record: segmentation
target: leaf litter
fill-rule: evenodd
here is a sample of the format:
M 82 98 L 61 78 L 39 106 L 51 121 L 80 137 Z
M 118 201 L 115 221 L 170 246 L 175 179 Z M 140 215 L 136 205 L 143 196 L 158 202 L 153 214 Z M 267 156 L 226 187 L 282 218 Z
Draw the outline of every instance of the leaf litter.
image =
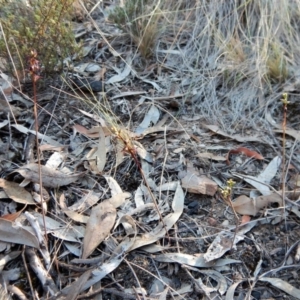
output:
M 1 160 L 0 249 L 9 253 L 1 258 L 2 276 L 9 286 L 17 285 L 30 298 L 29 283 L 22 287 L 20 273 L 15 266 L 25 272 L 25 265 L 18 261 L 23 245 L 29 266 L 38 279 L 33 288 L 38 292 L 41 299 L 72 299 L 102 295 L 103 299 L 132 299 L 232 299 L 255 299 L 262 289 L 266 290 L 261 297 L 269 298 L 276 292 L 287 299 L 299 299 L 299 277 L 297 273 L 299 266 L 299 191 L 291 188 L 298 172 L 297 165 L 299 128 L 293 129 L 291 123 L 285 129 L 274 120 L 271 139 L 258 130 L 236 127 L 226 130 L 212 119 L 204 121 L 189 98 L 201 93 L 198 85 L 188 93 L 183 87 L 191 78 L 180 79 L 182 69 L 177 73 L 173 57 L 166 57 L 164 68 L 159 67 L 156 74 L 146 71 L 140 72 L 132 51 L 125 52 L 121 49 L 109 49 L 107 66 L 102 66 L 99 62 L 78 64 L 73 71 L 83 76 L 93 73 L 106 77 L 107 99 L 101 94 L 89 95 L 66 92 L 49 113 L 48 126 L 40 126 L 38 137 L 43 154 L 42 165 L 21 159 L 26 138 L 37 133 L 22 119 L 31 120 L 30 102 L 19 94 L 12 103 L 0 99 L 0 126 L 1 130 L 0 156 Z M 231 177 L 235 182 L 232 196 L 232 207 L 223 201 L 220 195 L 226 188 Z M 34 184 L 39 184 L 39 170 L 42 177 L 43 188 L 48 195 L 42 209 Z M 103 55 L 93 38 L 84 50 L 96 59 Z M 283 133 L 287 135 L 286 139 L 288 155 L 283 159 L 278 145 Z M 12 82 L 2 81 L 2 90 L 8 100 L 14 90 Z M 42 108 L 48 99 L 39 94 Z M 12 113 L 18 122 L 7 119 L 7 113 Z M 179 55 L 182 51 L 168 51 L 168 55 Z M 177 105 L 172 107 L 167 103 L 176 98 Z M 79 35 L 89 37 L 91 31 L 86 30 Z M 243 221 L 235 224 L 234 213 Z M 182 86 L 173 89 L 172 84 L 182 82 Z M 265 118 L 270 122 L 272 112 L 267 112 Z M 116 37 L 111 32 L 104 34 L 110 39 Z M 8 270 L 13 270 L 14 277 L 7 274 Z

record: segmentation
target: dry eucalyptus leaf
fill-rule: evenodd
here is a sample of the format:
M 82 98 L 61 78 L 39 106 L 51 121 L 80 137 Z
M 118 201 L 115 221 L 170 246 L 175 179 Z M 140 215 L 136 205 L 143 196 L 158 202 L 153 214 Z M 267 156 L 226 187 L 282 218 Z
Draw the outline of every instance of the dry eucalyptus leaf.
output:
M 207 262 L 204 258 L 204 254 L 193 255 L 182 253 L 164 253 L 166 254 L 162 254 L 154 256 L 154 259 L 160 262 L 177 263 L 201 268 L 218 267 L 234 263 L 239 263 L 242 261 L 231 259 L 220 259 L 216 261 L 211 261 Z
M 128 192 L 123 192 L 125 193 L 115 194 L 114 196 L 107 200 L 110 204 L 111 204 L 116 208 L 120 206 L 124 203 L 127 198 L 131 197 L 131 194 Z
M 210 277 L 217 282 L 217 285 L 216 290 L 218 290 L 221 295 L 225 294 L 225 291 L 226 293 L 228 287 L 226 279 L 222 274 L 214 270 L 199 270 L 199 272 L 205 274 Z M 198 269 L 194 268 L 192 268 L 196 270 Z
M 83 242 L 83 251 L 82 258 L 84 259 L 88 257 L 105 238 L 109 235 L 112 228 L 115 222 L 116 216 L 116 210 L 110 202 L 106 200 L 94 207 L 93 208 L 89 219 L 86 226 L 85 234 Z
M 62 211 L 68 216 L 68 217 L 76 222 L 83 223 L 87 223 L 89 219 L 89 217 L 71 210 L 66 209 Z
M 126 64 L 124 69 L 122 70 L 124 71 L 120 71 L 119 74 L 112 76 L 107 82 L 107 84 L 111 84 L 113 83 L 120 82 L 127 78 L 127 77 L 130 73 L 132 71 L 131 64 L 131 60 L 129 56 L 126 60 Z
M 66 224 L 53 219 L 47 216 L 43 217 L 43 215 L 37 212 L 32 213 L 36 219 L 37 219 L 40 226 L 40 227 L 44 229 L 44 218 L 46 223 L 46 228 L 47 234 L 50 233 L 54 236 L 58 238 L 66 241 L 75 242 L 79 242 L 82 237 L 83 239 L 85 229 L 81 226 Z
M 111 273 L 112 272 L 120 265 L 124 258 L 126 253 L 131 249 L 134 239 L 125 238 L 114 250 L 114 255 L 110 257 L 110 259 L 102 264 L 94 270 L 93 270 L 89 280 L 86 283 L 80 290 L 81 291 L 88 289 L 88 288 L 102 280 L 106 275 Z M 81 277 L 85 275 L 83 274 L 69 286 L 66 287 L 61 291 L 63 295 L 69 294 L 72 289 L 78 284 L 76 283 L 81 281 Z
M 45 166 L 53 169 L 57 169 L 61 164 L 64 160 L 65 159 L 65 155 L 60 151 L 58 152 L 54 152 L 47 161 Z
M 103 131 L 106 137 L 111 135 L 111 131 L 105 125 L 93 127 L 90 129 L 88 129 L 81 125 L 77 124 L 75 124 L 72 129 L 76 131 L 74 132 L 78 132 L 90 138 L 99 138 L 99 130 Z M 98 116 L 97 121 L 100 121 L 99 118 Z M 101 122 L 104 124 L 103 122 L 105 121 Z M 81 112 L 83 112 L 82 110 Z M 88 116 L 90 116 L 89 114 Z
M 88 153 L 87 158 L 89 162 L 92 173 L 93 171 L 96 175 L 102 172 L 105 166 L 106 160 L 106 151 L 105 138 L 105 134 L 102 128 L 100 126 L 96 129 L 98 129 L 98 134 L 99 138 L 97 147 L 94 148 Z
M 278 289 L 280 289 L 286 293 L 296 298 L 296 299 L 300 299 L 300 289 L 298 289 L 287 282 L 278 278 L 262 277 L 264 278 L 259 278 L 260 281 L 268 282 Z
M 38 138 L 44 141 L 53 146 L 59 146 L 57 147 L 63 146 L 63 145 L 56 141 L 52 139 L 52 138 L 38 132 L 37 137 L 38 135 Z M 18 124 L 12 124 L 11 126 L 18 130 L 19 131 L 25 134 L 29 134 L 30 133 L 34 135 L 36 135 L 36 131 L 35 130 L 31 130 L 22 125 Z
M 12 95 L 11 94 L 13 90 L 13 82 L 12 84 L 13 79 L 7 75 L 1 72 L 0 77 L 0 91 L 2 95 L 2 93 L 6 96 Z
M 264 170 L 257 176 L 256 177 L 249 175 L 240 174 L 233 172 L 231 173 L 235 176 L 242 179 L 251 185 L 263 195 L 268 195 L 272 192 L 268 186 L 270 182 L 274 177 L 278 171 L 278 170 L 281 165 L 281 158 L 277 156 L 272 159 L 272 160 Z M 250 196 L 254 197 L 255 193 L 255 191 L 251 191 Z
M 10 214 L 2 215 L 0 218 L 3 219 L 10 221 L 15 221 L 21 214 L 23 212 L 24 208 L 23 209 L 15 213 Z
M 221 231 L 215 238 L 214 240 L 209 247 L 203 257 L 204 257 L 205 261 L 208 262 L 215 260 L 222 256 L 233 247 L 240 241 L 244 239 L 244 236 L 240 235 L 239 236 L 239 231 L 236 235 L 232 232 Z
M 89 209 L 97 203 L 100 199 L 102 195 L 102 193 L 97 193 L 91 190 L 87 190 L 89 191 L 84 192 L 83 196 L 79 199 L 72 205 L 67 208 L 69 210 L 71 210 L 79 212 L 84 212 Z
M 229 158 L 231 154 L 239 154 L 241 153 L 247 156 L 247 157 L 251 157 L 259 160 L 263 160 L 265 158 L 262 155 L 253 150 L 251 150 L 245 147 L 239 147 L 235 149 L 232 149 L 228 152 L 226 156 L 226 160 L 228 165 L 230 164 Z
M 282 197 L 276 193 L 271 193 L 273 194 L 262 196 L 261 196 L 254 198 L 250 198 L 244 195 L 239 196 L 239 197 L 232 202 L 234 210 L 238 213 L 244 215 L 249 215 L 254 216 L 262 209 L 266 207 L 271 203 L 277 202 L 281 207 L 282 203 Z
M 273 131 L 275 132 L 281 133 L 286 132 L 284 133 L 288 135 L 291 136 L 297 140 L 300 140 L 300 132 L 297 130 L 292 129 L 288 128 L 284 129 L 285 130 L 281 129 L 275 130 Z
M 145 115 L 143 121 L 139 125 L 135 131 L 138 134 L 140 134 L 144 132 L 150 125 L 151 124 L 156 124 L 158 121 L 160 116 L 160 112 L 156 106 L 152 105 L 148 111 Z
M 36 204 L 33 199 L 30 193 L 26 191 L 23 187 L 20 187 L 18 183 L 7 181 L 4 179 L 0 179 L 0 187 L 3 188 L 3 189 L 8 197 L 15 201 L 15 202 L 25 204 L 34 205 Z
M 155 242 L 166 235 L 166 231 L 173 227 L 181 215 L 183 211 L 184 205 L 184 193 L 180 184 L 178 182 L 176 191 L 173 200 L 172 204 L 172 208 L 174 212 L 164 217 L 163 220 L 164 224 L 163 225 L 161 221 L 151 232 L 146 233 L 139 237 L 137 237 L 131 249 L 131 250 L 147 245 L 151 244 Z
M 0 270 L 2 276 L 2 273 L 3 269 L 6 264 L 14 259 L 19 256 L 22 252 L 23 251 L 13 251 L 8 254 L 3 256 L 4 255 L 1 255 L 0 264 Z M 3 278 L 2 279 L 3 281 Z
M 240 280 L 236 282 L 231 285 L 227 291 L 225 300 L 230 300 L 234 299 L 235 291 L 237 287 L 242 281 L 243 280 Z
M 98 127 L 99 137 L 98 146 L 96 150 L 93 154 L 93 157 L 88 158 L 90 159 L 94 159 L 95 160 L 95 164 L 96 172 L 97 170 L 100 174 L 103 170 L 105 166 L 106 160 L 106 155 L 105 138 L 105 134 L 102 127 L 100 126 Z
M 134 96 L 148 93 L 145 91 L 125 91 L 127 92 L 123 92 L 119 94 L 115 95 L 110 98 L 112 100 L 119 98 L 121 98 L 130 96 Z
M 226 158 L 222 156 L 216 155 L 212 154 L 214 153 L 204 152 L 206 153 L 199 153 L 195 156 L 197 157 L 207 159 L 218 161 L 226 161 Z
M 122 194 L 123 192 L 120 186 L 116 180 L 113 177 L 106 175 L 104 177 L 106 180 L 111 190 L 111 193 L 113 196 L 118 194 Z
M 264 143 L 264 142 L 261 137 L 255 136 L 242 136 L 238 134 L 231 135 L 226 133 L 217 126 L 215 125 L 207 125 L 203 124 L 203 126 L 217 134 L 233 139 L 240 142 L 247 142 L 245 141 L 252 142 L 250 141 L 257 142 Z
M 205 176 L 200 176 L 197 171 L 192 168 L 188 168 L 187 171 L 186 175 L 182 179 L 182 187 L 186 189 L 187 189 L 187 191 L 191 193 L 202 194 L 213 196 L 216 192 L 218 188 L 217 184 L 213 181 Z
M 5 121 L 0 122 L 0 128 L 2 128 L 6 126 L 9 122 L 8 120 L 3 120 Z M 0 102 L 0 104 L 1 104 L 1 103 Z
M 34 235 L 30 232 L 24 228 L 21 227 L 10 221 L 4 220 L 5 219 L 0 219 L 0 240 L 6 242 L 14 243 L 18 244 L 25 245 L 36 248 L 39 248 L 39 244 L 38 240 L 35 235 Z
M 88 270 L 82 274 L 76 282 L 76 285 L 74 285 L 73 289 L 71 289 L 69 293 L 67 295 L 65 299 L 66 300 L 74 300 L 78 299 L 78 296 L 83 286 L 87 281 L 89 278 L 91 274 L 92 270 Z
M 40 165 L 34 163 L 30 163 L 14 171 L 20 173 L 28 182 L 28 180 L 35 183 L 39 183 L 39 168 L 41 168 L 42 180 L 43 186 L 47 187 L 56 188 L 60 186 L 64 186 L 76 181 L 77 180 L 82 176 L 85 174 L 83 173 L 82 173 L 71 175 L 66 174 L 60 171 L 55 170 L 47 167 L 45 166 L 38 166 Z

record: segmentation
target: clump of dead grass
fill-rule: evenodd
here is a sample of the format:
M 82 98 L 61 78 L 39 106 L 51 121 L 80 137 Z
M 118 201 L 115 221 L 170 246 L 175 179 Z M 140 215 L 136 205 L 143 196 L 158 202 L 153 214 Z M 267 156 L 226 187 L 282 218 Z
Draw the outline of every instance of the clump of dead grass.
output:
M 146 58 L 150 57 L 153 53 L 160 30 L 159 24 L 161 4 L 160 0 L 156 5 L 153 5 L 153 2 L 148 0 L 129 0 L 125 2 L 124 6 L 119 6 L 114 9 L 109 16 L 110 20 L 115 23 L 130 36 L 132 40 L 135 44 L 143 57 Z
M 172 69 L 175 74 L 181 78 L 177 83 L 183 91 L 190 90 L 194 96 L 192 100 L 193 111 L 199 113 L 211 122 L 219 124 L 228 129 L 249 126 L 253 128 L 257 128 L 256 124 L 261 123 L 266 103 L 273 98 L 280 97 L 281 92 L 280 86 L 292 78 L 296 71 L 295 67 L 299 64 L 299 29 L 300 1 L 282 0 L 280 6 L 275 6 L 272 1 L 255 1 L 233 0 L 220 3 L 219 1 L 214 1 L 191 2 L 180 5 L 168 2 L 169 8 L 165 12 L 164 17 L 170 21 L 160 40 L 156 50 L 158 61 L 162 64 Z

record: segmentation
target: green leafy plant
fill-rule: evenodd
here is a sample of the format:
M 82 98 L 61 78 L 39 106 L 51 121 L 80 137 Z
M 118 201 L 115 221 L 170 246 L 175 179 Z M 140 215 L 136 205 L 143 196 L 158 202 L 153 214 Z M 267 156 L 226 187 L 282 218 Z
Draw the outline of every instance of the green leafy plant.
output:
M 64 58 L 79 52 L 80 47 L 75 41 L 70 22 L 71 18 L 73 0 L 30 0 L 28 5 L 19 0 L 0 0 L 1 13 L 0 11 L 2 35 L 0 42 L 0 57 L 6 60 L 9 71 L 19 72 L 25 70 L 29 55 L 32 49 L 36 49 L 41 63 L 43 76 L 48 76 L 62 69 L 62 63 Z
M 153 7 L 153 1 L 145 0 L 129 0 L 125 2 L 124 7 L 116 7 L 109 16 L 110 20 L 118 25 L 118 27 L 128 33 L 133 41 L 136 45 L 142 56 L 146 58 L 150 56 L 153 52 L 154 47 L 159 33 L 159 20 L 160 16 L 159 9 L 160 11 L 159 4 Z

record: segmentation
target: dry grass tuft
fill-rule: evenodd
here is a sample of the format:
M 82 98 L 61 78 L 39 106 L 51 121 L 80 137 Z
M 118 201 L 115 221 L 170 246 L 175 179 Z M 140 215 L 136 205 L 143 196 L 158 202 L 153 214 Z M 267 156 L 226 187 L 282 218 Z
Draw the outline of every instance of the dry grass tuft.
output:
M 160 32 L 159 25 L 159 20 L 161 15 L 160 10 L 161 2 L 154 6 L 152 1 L 146 0 L 130 0 L 126 1 L 124 7 L 120 6 L 115 8 L 111 14 L 109 15 L 109 19 L 115 23 L 123 30 L 128 33 L 132 40 L 135 44 L 143 57 L 146 58 L 150 57 L 153 53 L 156 42 Z
M 159 40 L 156 55 L 159 62 L 172 70 L 181 80 L 175 83 L 180 85 L 182 92 L 188 90 L 193 91 L 192 103 L 194 110 L 213 123 L 219 124 L 226 128 L 248 127 L 257 128 L 256 124 L 260 124 L 268 98 L 261 101 L 267 94 L 271 98 L 279 98 L 281 93 L 279 86 L 292 78 L 299 63 L 299 31 L 300 1 L 282 0 L 280 6 L 275 6 L 271 0 L 265 1 L 230 0 L 225 2 L 209 1 L 182 2 L 176 3 L 169 1 L 164 2 L 164 31 Z

